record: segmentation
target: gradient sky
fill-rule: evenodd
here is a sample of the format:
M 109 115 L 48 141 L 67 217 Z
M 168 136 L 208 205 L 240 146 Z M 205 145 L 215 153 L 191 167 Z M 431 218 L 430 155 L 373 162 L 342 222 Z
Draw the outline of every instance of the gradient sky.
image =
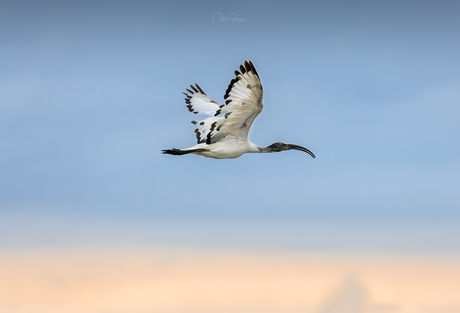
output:
M 193 1 L 1 1 L 0 7 L 0 212 L 5 236 L 21 232 L 43 216 L 79 217 L 86 220 L 139 221 L 148 222 L 189 220 L 198 221 L 244 220 L 331 221 L 346 220 L 364 224 L 377 220 L 393 221 L 399 225 L 441 223 L 460 224 L 460 123 L 460 2 L 456 1 Z M 192 155 L 177 157 L 160 154 L 160 149 L 195 145 L 194 126 L 189 122 L 196 117 L 187 111 L 181 92 L 190 84 L 197 83 L 216 101 L 221 102 L 234 71 L 245 60 L 252 60 L 260 75 L 264 88 L 264 110 L 254 123 L 249 136 L 254 143 L 265 146 L 277 141 L 303 145 L 318 155 L 315 160 L 303 153 L 292 151 L 268 155 L 248 154 L 234 160 L 215 160 Z M 212 22 L 216 13 L 228 18 L 233 12 L 241 21 Z M 45 218 L 40 227 L 44 229 L 57 220 Z

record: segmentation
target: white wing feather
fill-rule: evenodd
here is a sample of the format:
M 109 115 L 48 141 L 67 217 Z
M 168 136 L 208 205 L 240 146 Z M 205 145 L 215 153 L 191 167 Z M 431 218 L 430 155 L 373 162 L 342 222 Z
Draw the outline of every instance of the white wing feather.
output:
M 213 100 L 196 84 L 196 86 L 190 85 L 193 90 L 186 89 L 189 93 L 182 93 L 186 96 L 185 100 L 187 105 L 186 105 L 190 112 L 197 114 L 214 115 L 219 108 L 219 106 L 217 102 Z
M 244 66 L 240 66 L 241 73 L 235 71 L 236 77 L 230 84 L 224 99 L 226 99 L 226 105 L 223 109 L 231 113 L 228 116 L 227 121 L 223 126 L 221 131 L 236 136 L 240 136 L 246 139 L 250 128 L 253 122 L 263 109 L 263 105 L 262 101 L 263 97 L 263 90 L 261 82 L 255 69 L 251 61 L 245 61 Z
M 213 116 L 200 120 L 191 122 L 199 125 L 195 131 L 198 143 L 212 144 L 221 140 L 228 136 L 244 139 L 247 139 L 249 130 L 253 122 L 263 108 L 262 100 L 263 96 L 263 89 L 257 72 L 251 61 L 246 61 L 240 67 L 241 72 L 235 71 L 236 76 L 230 83 L 224 97 L 226 100 L 225 104 L 220 106 L 213 100 L 206 95 L 198 85 L 195 87 L 191 85 L 192 91 L 188 89 L 189 94 L 185 94 L 188 110 L 196 114 L 199 113 Z

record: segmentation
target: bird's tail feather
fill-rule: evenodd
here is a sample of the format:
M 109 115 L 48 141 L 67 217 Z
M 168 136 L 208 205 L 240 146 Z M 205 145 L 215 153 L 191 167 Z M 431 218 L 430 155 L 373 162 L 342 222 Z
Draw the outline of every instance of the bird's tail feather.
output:
M 198 149 L 184 150 L 173 148 L 171 149 L 169 149 L 161 150 L 163 154 L 180 155 L 182 155 L 191 153 L 202 152 L 207 150 L 205 149 Z

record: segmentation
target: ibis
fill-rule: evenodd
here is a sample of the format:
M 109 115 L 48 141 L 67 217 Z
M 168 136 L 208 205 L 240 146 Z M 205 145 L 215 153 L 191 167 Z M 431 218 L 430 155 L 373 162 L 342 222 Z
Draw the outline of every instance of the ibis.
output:
M 207 115 L 204 119 L 191 121 L 198 126 L 195 130 L 197 142 L 195 146 L 184 149 L 175 148 L 162 150 L 163 154 L 179 155 L 194 154 L 217 159 L 230 159 L 237 158 L 246 153 L 270 153 L 291 150 L 297 150 L 305 152 L 314 158 L 314 154 L 308 149 L 299 145 L 276 142 L 266 147 L 260 147 L 248 140 L 248 133 L 252 124 L 263 108 L 263 88 L 258 74 L 252 62 L 246 60 L 235 72 L 236 77 L 231 80 L 224 97 L 225 103 L 220 105 L 209 97 L 198 84 L 190 85 L 190 89 L 186 89 L 185 98 L 186 106 L 191 113 Z

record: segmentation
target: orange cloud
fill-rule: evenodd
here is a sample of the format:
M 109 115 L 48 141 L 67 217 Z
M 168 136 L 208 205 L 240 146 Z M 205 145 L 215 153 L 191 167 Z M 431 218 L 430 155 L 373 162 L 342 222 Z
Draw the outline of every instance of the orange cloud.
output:
M 94 251 L 3 253 L 0 259 L 0 312 L 18 313 L 117 313 L 243 312 L 324 313 L 449 313 L 460 312 L 460 300 L 457 293 L 460 288 L 460 263 L 457 258 L 436 258 L 350 255 L 316 255 L 221 252 L 201 250 L 192 251 L 180 250 L 124 250 L 106 252 Z

